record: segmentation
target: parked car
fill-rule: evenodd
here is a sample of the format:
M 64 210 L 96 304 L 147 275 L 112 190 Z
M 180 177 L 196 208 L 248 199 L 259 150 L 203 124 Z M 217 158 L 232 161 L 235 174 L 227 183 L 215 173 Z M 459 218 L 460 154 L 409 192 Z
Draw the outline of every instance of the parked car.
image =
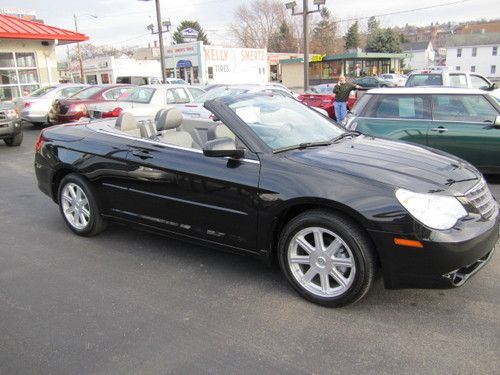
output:
M 202 89 L 188 85 L 149 85 L 136 87 L 121 100 L 110 102 L 103 102 L 87 105 L 90 118 L 98 118 L 117 117 L 123 112 L 128 112 L 137 116 L 154 116 L 159 110 L 171 105 L 192 102 L 203 93 Z
M 74 94 L 89 86 L 84 84 L 62 84 L 58 85 L 44 87 L 34 91 L 28 96 L 14 99 L 13 101 L 20 114 L 21 119 L 32 123 L 35 125 L 40 126 L 49 122 L 48 116 L 54 100 L 57 99 L 66 98 Z
M 116 83 L 119 84 L 145 85 L 159 84 L 161 83 L 161 79 L 157 77 L 149 76 L 118 76 L 116 79 Z
M 126 94 L 131 92 L 135 86 L 131 85 L 111 84 L 103 84 L 89 87 L 65 99 L 58 99 L 54 100 L 51 111 L 49 113 L 49 118 L 51 123 L 58 124 L 73 122 L 78 121 L 80 118 L 88 116 L 87 106 L 91 104 L 110 101 L 116 101 L 120 97 L 124 98 Z
M 35 169 L 39 188 L 56 202 L 69 229 L 81 236 L 95 235 L 104 230 L 107 221 L 115 220 L 152 231 L 260 258 L 269 264 L 277 260 L 289 284 L 306 299 L 325 306 L 343 306 L 361 299 L 373 285 L 377 272 L 382 271 L 386 288 L 451 288 L 461 286 L 491 259 L 499 234 L 500 221 L 497 204 L 482 176 L 473 166 L 455 157 L 416 145 L 376 138 L 346 131 L 315 111 L 288 97 L 244 94 L 211 100 L 204 104 L 220 121 L 185 119 L 175 107 L 161 112 L 154 127 L 149 121 L 137 122 L 134 116 L 124 112 L 119 118 L 68 127 L 53 127 L 42 131 L 36 144 Z M 203 129 L 208 139 L 200 145 L 194 135 Z
M 464 88 L 471 88 L 491 91 L 498 89 L 496 85 L 480 74 L 462 71 L 446 70 L 419 70 L 411 73 L 409 76 L 405 85 L 406 87 L 429 86 L 440 86 Z
M 277 86 L 271 85 L 247 84 L 249 85 L 225 85 L 214 88 L 197 98 L 191 103 L 178 105 L 176 106 L 181 112 L 184 117 L 189 118 L 194 118 L 209 119 L 213 114 L 203 106 L 206 101 L 221 97 L 240 95 L 245 93 L 250 94 L 262 93 L 266 94 L 282 96 L 291 98 L 295 98 L 289 91 Z
M 363 89 L 367 89 L 385 87 L 392 87 L 397 86 L 393 83 L 385 80 L 377 76 L 366 76 L 368 77 L 363 77 L 356 79 L 353 83 L 359 86 Z
M 316 86 L 312 87 L 310 91 L 304 94 L 298 96 L 298 100 L 310 106 L 318 108 L 325 110 L 330 118 L 336 119 L 334 106 L 335 98 L 335 94 L 333 94 L 333 90 L 336 84 L 323 84 Z M 352 108 L 356 102 L 356 92 L 352 91 L 350 95 L 348 100 L 347 105 L 348 110 Z
M 164 83 L 169 84 L 174 84 L 178 85 L 179 84 L 184 85 L 188 85 L 188 81 L 187 83 L 185 80 L 178 78 L 166 78 Z
M 486 173 L 500 173 L 500 107 L 497 101 L 486 92 L 482 90 L 450 88 L 399 88 L 397 89 L 377 89 L 368 91 L 353 109 L 353 114 L 349 115 L 346 124 L 347 129 L 359 131 L 364 134 L 408 141 L 421 144 L 445 151 L 466 160 Z
M 0 102 L 0 139 L 3 139 L 6 145 L 11 147 L 16 146 L 20 146 L 22 142 L 23 138 L 22 128 L 20 122 L 19 114 L 13 103 L 5 102 Z
M 399 74 L 391 73 L 386 73 L 384 74 L 380 74 L 378 77 L 384 80 L 392 83 L 396 86 L 405 86 L 406 80 L 407 80 L 407 76 Z

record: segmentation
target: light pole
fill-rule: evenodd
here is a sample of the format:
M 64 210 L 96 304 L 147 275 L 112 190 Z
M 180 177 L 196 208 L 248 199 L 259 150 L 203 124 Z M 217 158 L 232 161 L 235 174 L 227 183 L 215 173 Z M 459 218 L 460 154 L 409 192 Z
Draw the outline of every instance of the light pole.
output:
M 81 43 L 77 42 L 77 54 L 79 62 L 80 74 L 80 82 L 82 83 L 86 83 L 86 80 L 84 74 L 83 67 L 83 63 L 81 51 L 80 44 Z M 78 19 L 76 14 L 74 14 L 75 33 L 76 32 L 78 32 Z M 89 14 L 85 14 L 80 16 L 84 16 L 86 15 L 96 19 L 99 16 L 95 15 Z
M 294 12 L 297 5 L 296 1 L 289 2 L 285 4 L 286 8 L 292 10 L 292 15 L 303 15 L 303 34 L 304 66 L 304 91 L 308 90 L 309 84 L 309 24 L 309 14 L 319 12 L 321 11 L 321 6 L 326 4 L 326 0 L 314 0 L 313 4 L 317 6 L 317 10 L 309 10 L 309 0 L 303 0 L 303 8 L 302 12 Z
M 159 39 L 160 57 L 160 61 L 162 73 L 162 78 L 164 84 L 166 80 L 165 61 L 164 56 L 163 35 L 162 25 L 161 18 L 160 2 L 159 0 L 155 0 L 157 23 Z M 141 1 L 152 1 L 150 0 L 138 0 Z M 153 30 L 151 30 L 152 32 L 153 34 Z

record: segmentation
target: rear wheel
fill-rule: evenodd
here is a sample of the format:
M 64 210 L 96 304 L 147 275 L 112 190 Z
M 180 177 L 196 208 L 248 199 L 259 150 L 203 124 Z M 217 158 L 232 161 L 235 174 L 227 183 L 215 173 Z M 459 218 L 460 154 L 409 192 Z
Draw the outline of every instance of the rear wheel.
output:
M 77 234 L 83 236 L 92 236 L 97 234 L 104 230 L 106 226 L 106 222 L 101 216 L 97 202 L 95 193 L 91 185 L 81 176 L 74 174 L 69 174 L 61 181 L 58 194 L 60 211 L 66 223 L 71 230 Z
M 313 302 L 327 307 L 338 307 L 354 303 L 363 297 L 369 290 L 374 280 L 377 268 L 377 263 L 373 246 L 367 236 L 358 225 L 342 215 L 326 210 L 310 210 L 296 217 L 283 230 L 279 243 L 279 258 L 280 266 L 287 279 L 300 295 Z
M 14 136 L 13 137 L 4 139 L 4 143 L 5 142 L 7 146 L 12 147 L 19 146 L 22 144 L 23 138 L 23 133 L 21 132 Z

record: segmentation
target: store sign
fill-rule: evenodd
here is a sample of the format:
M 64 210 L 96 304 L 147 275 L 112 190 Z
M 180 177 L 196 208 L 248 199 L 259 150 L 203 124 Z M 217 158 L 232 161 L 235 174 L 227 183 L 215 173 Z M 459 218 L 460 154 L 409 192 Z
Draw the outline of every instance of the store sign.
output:
M 324 58 L 327 55 L 315 55 L 311 56 L 310 62 L 322 62 Z
M 198 37 L 198 31 L 192 28 L 186 28 L 182 30 L 181 33 L 182 36 L 185 41 L 196 41 Z

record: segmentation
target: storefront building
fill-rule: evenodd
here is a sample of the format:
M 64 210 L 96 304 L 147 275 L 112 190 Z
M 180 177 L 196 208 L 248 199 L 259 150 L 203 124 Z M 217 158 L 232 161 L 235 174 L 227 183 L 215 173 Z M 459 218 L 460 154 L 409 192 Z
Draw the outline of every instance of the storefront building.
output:
M 89 84 L 101 84 L 116 83 L 116 77 L 153 77 L 157 80 L 161 80 L 161 69 L 160 62 L 156 60 L 138 60 L 124 56 L 116 58 L 111 56 L 109 57 L 101 57 L 85 60 L 83 62 L 83 69 L 85 77 L 85 82 Z M 80 82 L 80 72 L 78 63 L 73 63 L 70 69 L 71 81 L 76 82 Z
M 371 76 L 386 73 L 399 73 L 402 69 L 402 61 L 406 55 L 404 54 L 382 53 L 370 53 L 359 51 L 354 51 L 338 55 L 312 55 L 309 63 L 310 85 L 314 85 L 333 82 L 337 81 L 340 75 L 355 78 L 363 76 Z M 303 58 L 290 59 L 280 60 L 283 84 L 292 88 L 298 88 L 303 86 Z
M 36 22 L 0 14 L 0 101 L 5 101 L 25 95 L 42 86 L 59 83 L 55 46 L 88 40 L 86 35 L 81 34 Z
M 226 83 L 230 84 L 247 83 L 263 83 L 268 82 L 269 76 L 267 53 L 266 49 L 231 48 L 227 48 L 219 46 L 205 45 L 201 42 L 193 42 L 165 47 L 167 76 L 174 78 L 181 78 L 188 82 L 195 84 Z

